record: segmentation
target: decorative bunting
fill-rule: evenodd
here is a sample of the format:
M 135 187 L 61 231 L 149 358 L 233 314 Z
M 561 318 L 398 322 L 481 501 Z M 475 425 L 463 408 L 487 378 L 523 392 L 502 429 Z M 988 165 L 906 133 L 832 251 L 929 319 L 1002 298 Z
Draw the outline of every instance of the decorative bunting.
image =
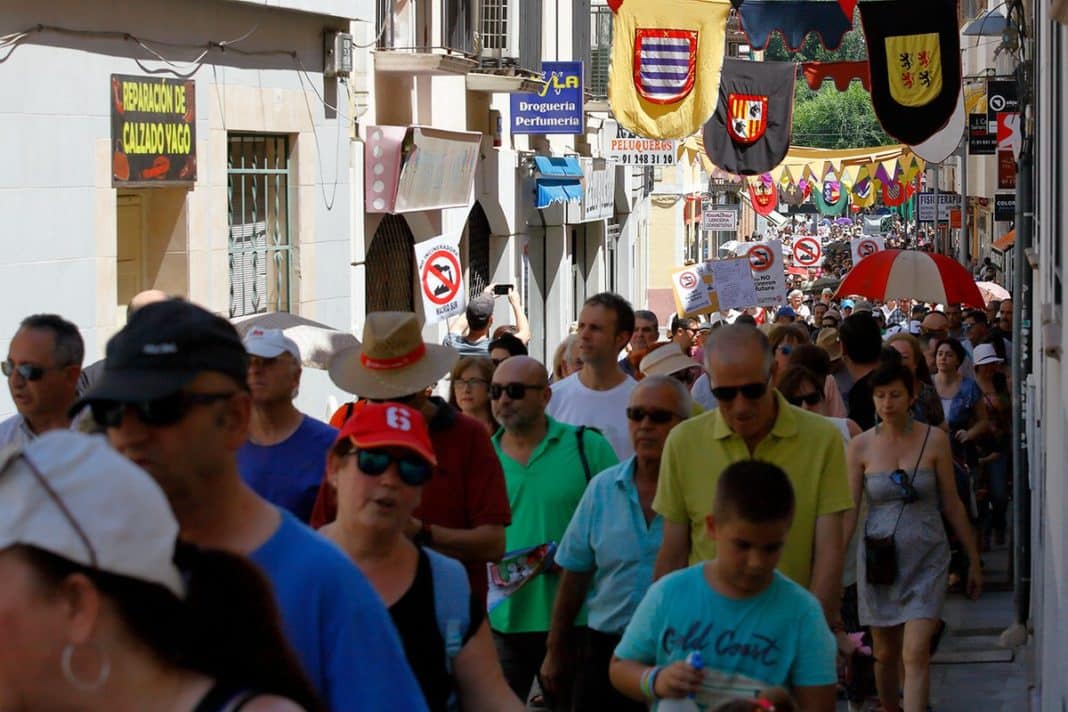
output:
M 820 189 L 812 191 L 813 199 L 820 214 L 827 216 L 844 215 L 849 204 L 848 191 L 843 190 L 841 183 L 833 173 L 828 172 L 825 176 Z
M 845 33 L 852 27 L 852 13 L 847 18 L 838 5 L 817 0 L 745 0 L 738 10 L 743 30 L 754 49 L 762 50 L 766 48 L 772 32 L 779 31 L 789 51 L 796 52 L 800 50 L 808 33 L 817 33 L 825 49 L 833 50 L 839 48 Z
M 657 139 L 682 139 L 698 131 L 714 111 L 724 50 L 726 23 L 731 6 L 729 0 L 617 0 L 611 6 L 614 12 L 612 57 L 609 81 L 609 97 L 615 119 L 626 129 L 642 137 Z
M 888 207 L 897 207 L 903 204 L 908 196 L 905 186 L 896 178 L 882 183 L 882 203 Z
M 877 116 L 886 133 L 910 145 L 921 144 L 946 126 L 956 110 L 962 82 L 961 73 L 960 44 L 957 23 L 957 0 L 932 0 L 924 5 L 923 13 L 894 0 L 874 0 L 859 4 L 869 55 L 872 103 Z
M 798 184 L 790 183 L 786 185 L 780 184 L 779 189 L 779 193 L 780 201 L 794 207 L 801 205 L 807 198 L 811 191 L 811 189 L 807 181 L 802 180 Z
M 850 197 L 854 208 L 866 208 L 874 205 L 876 197 L 876 191 L 873 184 L 873 181 L 865 168 L 861 168 L 857 179 L 854 183 L 850 192 Z
M 850 84 L 854 79 L 859 79 L 864 89 L 870 92 L 870 79 L 868 61 L 821 62 L 802 62 L 802 72 L 806 82 L 813 91 L 818 91 L 823 82 L 828 78 L 832 79 L 836 89 L 841 92 L 847 91 Z
M 752 175 L 768 172 L 780 164 L 789 150 L 791 134 L 795 73 L 795 64 L 786 62 L 755 62 L 728 58 L 724 60 L 719 87 L 719 101 L 714 115 L 706 124 L 703 131 L 704 146 L 714 164 L 737 174 Z
M 778 192 L 772 183 L 770 176 L 749 177 L 746 181 L 748 187 L 751 204 L 755 212 L 762 216 L 767 216 L 777 208 L 777 200 Z

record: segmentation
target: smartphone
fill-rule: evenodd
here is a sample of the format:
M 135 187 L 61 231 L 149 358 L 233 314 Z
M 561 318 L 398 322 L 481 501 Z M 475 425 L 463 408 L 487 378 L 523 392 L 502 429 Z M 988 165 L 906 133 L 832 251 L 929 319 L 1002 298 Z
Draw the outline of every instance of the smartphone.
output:
M 494 286 L 494 294 L 499 295 L 506 295 L 513 289 L 514 285 L 510 284 L 499 284 Z

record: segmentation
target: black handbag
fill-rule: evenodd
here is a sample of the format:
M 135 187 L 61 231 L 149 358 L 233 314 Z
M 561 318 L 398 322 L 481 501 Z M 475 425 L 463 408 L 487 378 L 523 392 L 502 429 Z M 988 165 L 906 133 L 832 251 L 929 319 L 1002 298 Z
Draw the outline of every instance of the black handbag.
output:
M 905 507 L 916 499 L 905 497 L 902 502 L 898 517 L 890 535 L 882 537 L 874 537 L 867 534 L 867 521 L 865 525 L 864 548 L 866 581 L 871 585 L 890 586 L 897 580 L 899 572 L 895 534 Z M 903 487 L 908 492 L 915 492 L 914 483 L 918 468 L 930 434 L 931 426 L 929 426 L 911 477 Z

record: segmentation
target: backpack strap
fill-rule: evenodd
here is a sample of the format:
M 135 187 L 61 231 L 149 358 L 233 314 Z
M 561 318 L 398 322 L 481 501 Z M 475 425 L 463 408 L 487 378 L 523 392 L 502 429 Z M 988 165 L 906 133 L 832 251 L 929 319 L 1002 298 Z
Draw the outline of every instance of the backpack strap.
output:
M 429 559 L 433 583 L 433 594 L 437 624 L 444 643 L 446 658 L 446 670 L 451 678 L 454 673 L 454 660 L 462 648 L 471 625 L 470 612 L 470 602 L 471 590 L 466 571 L 462 565 L 457 561 L 424 547 L 422 550 Z M 449 710 L 459 709 L 455 689 L 449 698 Z
M 589 463 L 585 452 L 584 439 L 583 435 L 588 426 L 581 425 L 576 428 L 576 433 L 578 453 L 580 458 L 584 473 L 586 482 L 589 483 L 591 479 L 591 472 Z

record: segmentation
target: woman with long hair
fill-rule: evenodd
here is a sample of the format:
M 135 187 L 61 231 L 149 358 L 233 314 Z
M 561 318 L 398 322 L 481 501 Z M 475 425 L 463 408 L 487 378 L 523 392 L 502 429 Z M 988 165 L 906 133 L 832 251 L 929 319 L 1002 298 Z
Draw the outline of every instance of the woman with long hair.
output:
M 901 356 L 902 363 L 912 372 L 915 382 L 916 400 L 913 415 L 918 422 L 930 424 L 947 431 L 948 427 L 938 394 L 933 385 L 921 343 L 915 336 L 900 331 L 886 340 L 886 346 L 895 349 Z
M 105 440 L 63 430 L 42 435 L 20 452 L 7 452 L 0 469 L 0 600 L 0 710 L 125 710 L 284 712 L 325 709 L 286 642 L 270 586 L 256 567 L 241 556 L 178 544 L 178 526 L 165 496 L 149 475 L 109 448 Z
M 958 536 L 968 556 L 967 593 L 975 599 L 982 588 L 981 566 L 974 534 L 956 490 L 949 439 L 940 429 L 917 423 L 911 415 L 915 398 L 912 373 L 901 364 L 885 361 L 870 376 L 879 425 L 852 439 L 847 452 L 847 466 L 854 497 L 854 518 L 865 498 L 870 511 L 856 523 L 862 538 L 857 556 L 860 623 L 872 626 L 877 687 L 884 712 L 901 711 L 898 663 L 904 661 L 904 711 L 923 712 L 928 701 L 931 642 L 937 632 L 946 591 L 950 554 L 940 509 Z
M 399 403 L 371 403 L 358 410 L 342 429 L 328 455 L 327 480 L 337 491 L 337 520 L 319 530 L 350 556 L 384 601 L 397 628 L 409 662 L 431 712 L 471 711 L 522 712 L 523 706 L 505 682 L 492 641 L 484 604 L 468 583 L 465 570 L 459 562 L 415 543 L 406 533 L 420 499 L 423 484 L 429 479 L 437 462 L 422 414 Z
M 491 435 L 498 429 L 498 425 L 492 414 L 489 395 L 489 389 L 495 365 L 490 358 L 467 356 L 459 359 L 450 371 L 450 384 L 448 401 L 450 405 L 483 424 Z

